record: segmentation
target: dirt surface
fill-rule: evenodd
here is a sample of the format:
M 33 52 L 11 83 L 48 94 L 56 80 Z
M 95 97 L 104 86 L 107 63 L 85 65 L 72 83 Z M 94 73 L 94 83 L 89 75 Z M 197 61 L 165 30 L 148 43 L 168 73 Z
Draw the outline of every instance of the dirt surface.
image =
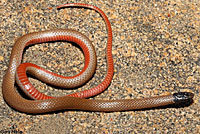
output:
M 77 133 L 112 133 L 116 134 L 121 133 L 145 133 L 154 134 L 165 133 L 172 134 L 179 133 L 183 134 L 185 133 L 196 134 L 200 132 L 200 74 L 200 1 L 196 0 L 191 1 L 189 0 L 159 0 L 151 1 L 147 0 L 139 1 L 138 0 L 132 1 L 128 0 L 120 1 L 102 1 L 98 0 L 94 2 L 87 0 L 82 0 L 78 2 L 91 4 L 96 6 L 103 10 L 108 17 L 111 23 L 113 31 L 113 55 L 115 67 L 115 72 L 112 83 L 107 90 L 91 99 L 116 99 L 139 98 L 154 96 L 182 91 L 188 91 L 194 93 L 195 95 L 193 104 L 184 107 L 174 106 L 170 106 L 154 109 L 107 113 L 99 112 L 73 111 L 65 111 L 48 114 L 38 115 L 28 115 L 14 110 L 5 103 L 1 91 L 0 94 L 0 133 L 29 133 L 33 134 L 40 133 Z M 66 8 L 58 10 L 54 7 L 69 2 L 73 3 L 78 1 L 73 0 L 69 1 L 43 0 L 37 2 L 33 1 L 25 1 L 15 0 L 11 2 L 8 0 L 1 0 L 0 3 L 0 71 L 0 85 L 2 85 L 2 80 L 8 65 L 12 47 L 17 39 L 24 34 L 45 30 L 60 28 L 77 30 L 89 37 L 96 49 L 98 63 L 96 72 L 93 78 L 85 85 L 77 89 L 79 91 L 98 85 L 103 79 L 106 73 L 106 61 L 105 54 L 107 35 L 105 24 L 99 14 L 92 10 L 81 8 Z M 56 73 L 68 76 L 76 75 L 84 65 L 84 57 L 80 49 L 70 43 L 64 42 L 56 42 L 54 43 L 46 43 L 34 45 L 26 49 L 23 58 L 23 62 L 30 62 L 36 64 Z M 36 79 L 29 78 L 36 88 L 45 93 L 54 96 L 59 96 L 77 91 L 71 90 L 58 89 L 45 84 Z

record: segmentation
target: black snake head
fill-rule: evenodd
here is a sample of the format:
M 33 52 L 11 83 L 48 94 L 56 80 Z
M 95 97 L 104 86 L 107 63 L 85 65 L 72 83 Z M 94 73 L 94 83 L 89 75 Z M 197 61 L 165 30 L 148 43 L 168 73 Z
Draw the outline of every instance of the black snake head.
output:
M 194 94 L 189 92 L 177 92 L 179 93 L 175 93 L 173 94 L 174 98 L 174 102 L 177 103 L 182 103 L 187 102 L 192 100 L 194 96 Z

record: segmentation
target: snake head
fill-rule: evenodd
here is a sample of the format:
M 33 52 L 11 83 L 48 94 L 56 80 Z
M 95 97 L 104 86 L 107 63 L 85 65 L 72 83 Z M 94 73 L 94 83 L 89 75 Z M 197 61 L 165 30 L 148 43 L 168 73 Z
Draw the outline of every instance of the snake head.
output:
M 194 94 L 189 92 L 177 92 L 179 93 L 175 93 L 173 94 L 174 98 L 174 102 L 177 103 L 182 103 L 187 102 L 192 100 L 194 96 Z

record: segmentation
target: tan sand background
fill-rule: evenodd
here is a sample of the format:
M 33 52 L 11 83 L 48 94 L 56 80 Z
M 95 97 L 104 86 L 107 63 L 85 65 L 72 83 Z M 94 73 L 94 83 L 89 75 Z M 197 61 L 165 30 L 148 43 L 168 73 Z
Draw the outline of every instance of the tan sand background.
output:
M 182 133 L 196 134 L 200 132 L 200 84 L 200 1 L 196 0 L 143 0 L 103 1 L 99 0 L 95 1 L 82 0 L 78 2 L 91 4 L 97 6 L 104 11 L 107 15 L 111 23 L 113 31 L 113 55 L 115 66 L 115 73 L 112 83 L 106 91 L 91 99 L 115 99 L 140 98 L 172 93 L 180 91 L 186 91 L 193 92 L 195 95 L 193 104 L 187 107 L 170 106 L 162 108 L 134 111 L 106 113 L 99 112 L 69 111 L 40 115 L 28 115 L 11 109 L 4 101 L 0 91 L 0 133 L 28 133 L 32 134 L 41 133 L 74 133 L 78 134 L 87 133 L 109 133 L 113 134 L 132 133 L 141 133 L 156 134 L 165 133 L 169 134 Z M 27 33 L 51 29 L 62 28 L 67 28 L 74 29 L 84 34 L 90 38 L 94 45 L 97 52 L 98 61 L 97 70 L 93 78 L 85 85 L 77 90 L 84 90 L 99 84 L 105 76 L 106 70 L 106 63 L 105 54 L 107 35 L 105 24 L 99 14 L 92 10 L 80 8 L 67 8 L 60 10 L 56 10 L 55 6 L 63 4 L 78 1 L 74 0 L 67 1 L 61 0 L 22 1 L 20 0 L 0 0 L 0 85 L 2 85 L 2 79 L 7 67 L 12 47 L 17 38 Z M 71 76 L 79 72 L 84 65 L 84 59 L 83 55 L 79 49 L 71 44 L 66 42 L 59 42 L 55 43 L 47 43 L 34 45 L 26 49 L 24 55 L 23 62 L 29 62 L 34 63 L 54 72 L 67 76 Z M 41 82 L 36 79 L 30 78 L 31 82 L 41 91 L 53 96 L 57 96 L 74 92 L 76 90 L 60 90 Z

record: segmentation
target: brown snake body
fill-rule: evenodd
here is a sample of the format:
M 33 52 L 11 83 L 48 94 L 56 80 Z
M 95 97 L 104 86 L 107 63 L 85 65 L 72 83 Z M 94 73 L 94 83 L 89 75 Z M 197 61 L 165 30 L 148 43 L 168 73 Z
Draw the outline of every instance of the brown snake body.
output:
M 96 57 L 94 49 L 91 43 L 87 37 L 77 32 L 72 30 L 58 29 L 32 33 L 23 36 L 17 40 L 12 50 L 12 51 L 8 68 L 3 80 L 3 84 L 2 88 L 3 96 L 8 105 L 19 111 L 27 113 L 42 113 L 68 109 L 72 109 L 92 111 L 121 111 L 138 109 L 149 108 L 167 105 L 176 103 L 181 102 L 185 102 L 193 98 L 193 94 L 188 92 L 182 92 L 169 95 L 140 99 L 109 100 L 100 100 L 84 99 L 98 94 L 105 90 L 109 85 L 112 79 L 114 67 L 113 68 L 112 49 L 112 32 L 111 25 L 106 15 L 98 8 L 94 6 L 85 4 L 76 3 L 74 4 L 68 4 L 60 6 L 57 8 L 70 7 L 83 7 L 93 9 L 100 13 L 106 23 L 107 28 L 108 32 L 108 37 L 106 54 L 107 60 L 107 73 L 105 79 L 96 87 L 77 93 L 72 94 L 67 96 L 59 97 L 55 97 L 47 96 L 37 91 L 29 81 L 26 75 L 26 71 L 36 76 L 43 81 L 50 83 L 57 86 L 66 87 L 74 87 L 79 86 L 88 81 L 93 74 L 95 70 L 96 66 Z M 27 63 L 21 64 L 22 55 L 25 47 L 31 44 L 46 42 L 51 41 L 59 41 L 65 40 L 77 43 L 82 49 L 84 53 L 85 59 L 85 66 L 80 73 L 73 77 L 65 77 L 54 74 L 39 67 L 33 64 Z M 36 100 L 29 100 L 22 97 L 17 91 L 14 85 L 16 81 L 21 89 L 30 97 Z

